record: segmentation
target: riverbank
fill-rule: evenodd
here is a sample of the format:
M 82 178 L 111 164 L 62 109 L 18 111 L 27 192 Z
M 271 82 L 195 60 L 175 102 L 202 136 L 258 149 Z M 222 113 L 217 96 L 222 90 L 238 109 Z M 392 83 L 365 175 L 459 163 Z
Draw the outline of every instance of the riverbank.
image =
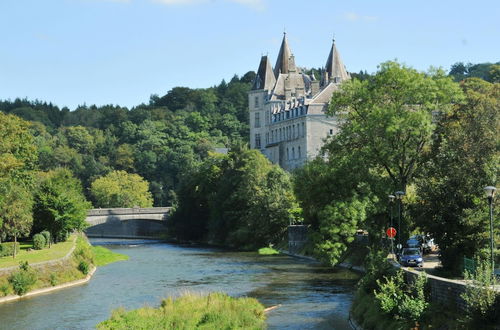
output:
M 31 251 L 22 258 L 14 261 L 20 262 L 20 266 L 11 266 L 0 269 L 0 303 L 18 300 L 23 298 L 47 293 L 87 283 L 92 277 L 98 266 L 102 266 L 116 261 L 127 260 L 128 256 L 113 252 L 103 247 L 92 247 L 84 234 L 73 234 L 67 242 L 56 244 L 51 247 L 54 251 L 39 250 Z M 60 255 L 64 253 L 63 257 L 30 264 L 27 260 L 47 259 L 49 255 Z
M 89 272 L 83 279 L 67 282 L 66 283 L 50 287 L 47 287 L 30 291 L 22 296 L 18 295 L 11 295 L 0 298 L 0 304 L 14 301 L 35 296 L 43 294 L 51 293 L 55 291 L 80 285 L 87 283 L 92 277 L 97 269 L 98 268 L 94 266 Z

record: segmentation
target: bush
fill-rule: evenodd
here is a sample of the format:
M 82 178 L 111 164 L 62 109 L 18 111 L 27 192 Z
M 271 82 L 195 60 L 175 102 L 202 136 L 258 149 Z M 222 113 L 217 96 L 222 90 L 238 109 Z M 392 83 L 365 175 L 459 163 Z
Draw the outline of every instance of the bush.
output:
M 496 279 L 491 274 L 492 272 L 491 263 L 477 259 L 476 264 L 476 271 L 474 275 L 466 271 L 463 276 L 467 280 L 467 286 L 465 291 L 461 296 L 467 304 L 467 314 L 468 320 L 473 325 L 499 324 L 500 322 L 500 313 L 498 308 L 500 304 L 500 294 L 496 294 L 494 290 L 490 288 L 498 284 Z
M 13 255 L 14 250 L 14 242 L 7 242 L 5 243 L 1 243 L 0 246 L 0 257 L 11 256 Z M 19 244 L 18 242 L 15 246 L 16 246 L 16 255 L 18 251 L 19 253 Z
M 375 292 L 375 297 L 378 302 L 380 307 L 383 312 L 402 320 L 409 320 L 416 321 L 420 320 L 428 305 L 424 293 L 424 288 L 428 278 L 422 273 L 420 273 L 414 283 L 409 284 L 405 283 L 403 276 L 404 276 L 403 270 L 399 270 L 395 276 L 385 277 L 385 281 L 377 280 L 377 283 L 380 289 Z
M 14 273 L 9 277 L 9 281 L 11 284 L 13 289 L 16 294 L 21 296 L 27 293 L 30 289 L 37 281 L 37 276 L 35 272 L 29 268 L 27 261 L 26 263 L 21 262 L 19 271 Z
M 50 246 L 51 239 L 51 235 L 49 231 L 45 230 L 39 233 L 44 236 L 46 243 L 46 245 Z
M 78 270 L 82 272 L 85 275 L 87 275 L 89 271 L 89 264 L 85 261 L 81 261 L 78 266 Z
M 44 248 L 46 244 L 46 240 L 44 235 L 40 234 L 35 234 L 33 237 L 33 248 L 36 250 L 40 250 Z
M 56 273 L 51 273 L 49 277 L 49 281 L 52 286 L 54 286 L 58 284 L 58 280 L 57 275 Z
M 64 231 L 57 233 L 56 238 L 56 242 L 66 242 L 68 239 L 70 235 L 68 232 Z

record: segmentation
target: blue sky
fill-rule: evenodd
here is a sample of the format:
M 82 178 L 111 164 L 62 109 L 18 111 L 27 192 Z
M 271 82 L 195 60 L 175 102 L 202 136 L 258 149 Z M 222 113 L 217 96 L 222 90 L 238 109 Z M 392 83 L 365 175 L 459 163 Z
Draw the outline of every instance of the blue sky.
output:
M 500 1 L 396 0 L 335 1 L 331 0 L 43 0 L 0 0 L 0 99 L 13 99 L 17 97 L 43 100 L 73 109 L 80 104 L 117 104 L 129 107 L 148 102 L 150 94 L 164 95 L 171 87 L 184 86 L 194 88 L 214 86 L 221 81 L 257 68 L 261 54 L 268 54 L 274 64 L 285 28 L 297 64 L 302 67 L 317 67 L 325 65 L 333 34 L 347 70 L 355 73 L 362 69 L 373 73 L 381 62 L 394 59 L 423 71 L 432 66 L 440 66 L 447 70 L 455 62 L 496 62 L 500 60 Z

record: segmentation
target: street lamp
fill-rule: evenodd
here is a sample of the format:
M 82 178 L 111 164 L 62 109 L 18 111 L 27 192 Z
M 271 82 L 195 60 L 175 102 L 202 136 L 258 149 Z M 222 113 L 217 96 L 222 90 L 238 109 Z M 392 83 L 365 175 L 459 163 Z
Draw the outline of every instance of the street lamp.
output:
M 488 199 L 490 211 L 490 243 L 491 265 L 493 273 L 495 269 L 494 266 L 494 252 L 493 245 L 494 247 L 493 219 L 493 201 L 496 189 L 494 186 L 488 186 L 484 188 L 484 190 Z
M 393 207 L 394 201 L 396 197 L 395 196 L 391 194 L 392 195 L 388 195 L 390 207 L 390 227 L 393 228 Z M 390 237 L 391 243 L 391 251 L 394 258 L 394 238 L 392 237 Z
M 401 211 L 402 199 L 405 194 L 403 191 L 396 191 L 395 194 L 396 196 L 396 200 L 397 198 L 399 202 L 398 205 L 398 245 L 402 244 L 400 240 L 402 232 L 401 231 Z

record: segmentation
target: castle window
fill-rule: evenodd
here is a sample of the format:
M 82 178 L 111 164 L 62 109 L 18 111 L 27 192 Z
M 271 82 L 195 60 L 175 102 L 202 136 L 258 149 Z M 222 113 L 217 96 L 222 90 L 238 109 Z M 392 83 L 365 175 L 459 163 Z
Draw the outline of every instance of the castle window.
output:
M 295 138 L 295 125 L 293 125 L 292 128 L 292 138 Z
M 286 153 L 287 155 L 286 156 L 287 160 L 291 159 L 289 157 L 289 150 L 287 147 Z
M 330 135 L 333 135 L 333 129 L 330 129 L 329 132 Z
M 292 159 L 295 159 L 295 150 L 293 146 L 292 149 Z
M 269 144 L 269 134 L 267 131 L 266 136 L 266 144 Z
M 257 112 L 255 114 L 255 128 L 259 128 L 261 126 L 260 123 L 260 114 L 261 113 Z
M 286 119 L 289 119 L 290 117 L 290 111 L 287 111 L 286 114 Z
M 302 147 L 298 146 L 298 157 L 300 160 L 301 156 L 301 148 Z
M 306 136 L 305 135 L 305 124 L 303 121 L 302 126 L 302 137 Z
M 260 134 L 255 134 L 255 148 L 259 148 L 260 150 L 261 146 L 261 138 Z
M 255 96 L 254 101 L 254 106 L 255 108 L 259 107 L 259 97 L 257 96 Z

